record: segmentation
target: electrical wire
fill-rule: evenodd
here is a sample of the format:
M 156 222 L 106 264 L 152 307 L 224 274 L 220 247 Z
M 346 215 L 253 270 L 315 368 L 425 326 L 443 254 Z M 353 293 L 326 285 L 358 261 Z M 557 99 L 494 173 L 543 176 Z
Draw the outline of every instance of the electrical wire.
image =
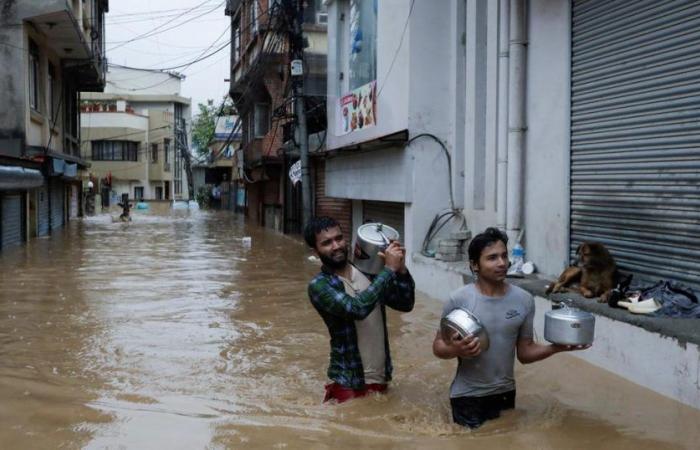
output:
M 399 44 L 395 52 L 388 70 L 384 77 L 384 79 L 381 84 L 377 93 L 376 97 L 379 97 L 387 81 L 392 70 L 399 53 L 402 46 L 407 29 L 409 22 L 411 16 L 415 5 L 415 0 L 412 0 L 409 11 L 401 36 Z
M 108 51 L 112 51 L 137 40 L 154 36 L 181 26 L 195 19 L 210 13 L 218 9 L 226 3 L 226 0 L 219 3 L 213 8 L 204 13 L 170 27 L 162 29 L 167 25 L 186 15 L 210 0 L 207 0 L 199 4 L 194 7 L 189 9 L 170 20 L 165 22 L 164 23 L 145 33 L 143 33 L 125 41 L 119 42 L 114 46 L 108 49 Z

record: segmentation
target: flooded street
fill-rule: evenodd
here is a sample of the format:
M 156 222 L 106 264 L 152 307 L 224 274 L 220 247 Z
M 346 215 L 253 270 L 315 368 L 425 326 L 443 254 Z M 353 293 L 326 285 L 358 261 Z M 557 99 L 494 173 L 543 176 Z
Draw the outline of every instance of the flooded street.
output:
M 301 241 L 244 225 L 238 217 L 226 213 L 175 211 L 170 215 L 136 214 L 131 224 L 113 223 L 107 215 L 75 221 L 55 235 L 0 254 L 0 449 L 82 448 L 304 448 L 464 448 L 499 449 L 509 447 L 547 449 L 577 448 L 640 449 L 696 448 L 700 437 L 698 412 L 564 354 L 538 364 L 515 367 L 518 389 L 517 408 L 473 433 L 452 424 L 447 391 L 457 363 L 433 358 L 431 346 L 441 308 L 440 301 L 419 294 L 414 312 L 407 314 L 388 313 L 395 376 L 388 395 L 355 400 L 335 407 L 321 404 L 328 354 L 327 330 L 306 297 L 306 284 L 318 269 Z M 252 236 L 250 249 L 240 238 Z

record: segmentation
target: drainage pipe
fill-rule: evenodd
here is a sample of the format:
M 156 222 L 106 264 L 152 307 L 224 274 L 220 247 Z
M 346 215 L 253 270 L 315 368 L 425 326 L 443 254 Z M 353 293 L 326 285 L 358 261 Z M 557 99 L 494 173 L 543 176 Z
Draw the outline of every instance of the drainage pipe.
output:
M 511 0 L 510 5 L 509 85 L 508 94 L 508 127 L 507 196 L 506 201 L 507 205 L 506 228 L 509 236 L 517 236 L 522 228 L 523 175 L 524 166 L 523 161 L 525 125 L 525 90 L 526 46 L 525 0 Z
M 496 224 L 499 229 L 506 230 L 507 191 L 508 187 L 507 169 L 508 165 L 508 97 L 509 43 L 510 0 L 499 0 L 499 16 L 498 65 L 497 143 L 497 168 L 496 197 Z

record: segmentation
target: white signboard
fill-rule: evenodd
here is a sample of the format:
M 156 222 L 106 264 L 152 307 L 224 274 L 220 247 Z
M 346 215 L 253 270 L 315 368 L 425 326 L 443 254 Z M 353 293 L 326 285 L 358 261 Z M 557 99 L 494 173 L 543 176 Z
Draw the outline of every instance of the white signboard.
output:
M 295 185 L 299 182 L 301 181 L 301 159 L 294 164 L 290 167 L 289 173 L 290 181 L 291 179 L 293 185 Z

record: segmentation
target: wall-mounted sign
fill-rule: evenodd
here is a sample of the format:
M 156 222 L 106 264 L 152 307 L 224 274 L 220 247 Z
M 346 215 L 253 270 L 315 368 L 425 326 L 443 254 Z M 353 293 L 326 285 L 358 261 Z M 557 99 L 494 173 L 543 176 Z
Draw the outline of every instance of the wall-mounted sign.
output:
M 302 172 L 301 169 L 301 159 L 294 164 L 290 167 L 289 172 L 289 177 L 292 182 L 293 186 L 294 185 L 301 181 Z
M 374 126 L 376 123 L 376 81 L 371 82 L 361 86 L 340 98 L 338 105 L 338 110 L 336 111 L 337 123 L 336 129 L 339 136 Z

